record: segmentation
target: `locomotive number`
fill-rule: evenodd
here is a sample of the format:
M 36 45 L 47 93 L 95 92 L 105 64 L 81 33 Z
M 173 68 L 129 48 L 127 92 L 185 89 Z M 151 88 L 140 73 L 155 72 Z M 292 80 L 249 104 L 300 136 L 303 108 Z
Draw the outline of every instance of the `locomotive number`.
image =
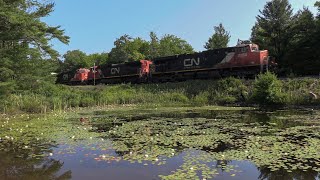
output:
M 116 67 L 118 68 L 111 68 L 111 74 L 113 75 L 121 73 L 120 72 L 120 67 Z
M 184 65 L 185 67 L 196 66 L 200 65 L 200 58 L 194 59 L 196 58 L 191 58 L 193 59 L 185 59 L 184 61 Z

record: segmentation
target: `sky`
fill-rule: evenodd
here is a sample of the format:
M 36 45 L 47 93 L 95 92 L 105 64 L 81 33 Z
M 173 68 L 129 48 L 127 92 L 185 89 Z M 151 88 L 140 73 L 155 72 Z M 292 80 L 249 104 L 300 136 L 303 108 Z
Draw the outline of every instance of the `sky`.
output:
M 204 50 L 203 46 L 207 40 L 211 37 L 214 32 L 213 27 L 218 25 L 221 22 L 232 37 L 228 46 L 236 45 L 238 39 L 246 40 L 250 38 L 251 29 L 256 21 L 256 17 L 266 4 L 267 0 L 89 0 L 54 0 L 56 5 L 54 11 L 50 16 L 42 19 L 47 23 L 52 26 L 60 25 L 65 30 L 65 34 L 71 38 L 69 45 L 65 45 L 57 41 L 52 41 L 53 47 L 63 55 L 69 50 L 80 50 L 88 54 L 95 53 L 109 52 L 114 46 L 114 41 L 122 35 L 127 34 L 133 37 L 140 37 L 149 41 L 149 34 L 152 30 L 160 37 L 166 34 L 173 34 L 185 40 L 192 45 L 196 51 L 200 51 Z M 316 0 L 289 0 L 295 12 L 296 11 L 306 6 L 316 15 L 317 11 L 313 6 Z

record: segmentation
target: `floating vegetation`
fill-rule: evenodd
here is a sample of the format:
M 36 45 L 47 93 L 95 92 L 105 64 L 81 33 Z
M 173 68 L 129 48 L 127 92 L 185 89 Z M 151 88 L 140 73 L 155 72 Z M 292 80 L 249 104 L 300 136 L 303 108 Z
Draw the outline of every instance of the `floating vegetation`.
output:
M 281 111 L 270 113 L 266 113 L 250 110 L 240 110 L 187 109 L 183 111 L 179 108 L 166 111 L 162 110 L 141 110 L 137 109 L 120 111 L 115 110 L 76 114 L 60 114 L 48 117 L 30 118 L 21 117 L 12 119 L 3 119 L 0 123 L 0 152 L 8 152 L 16 151 L 15 156 L 24 159 L 62 159 L 67 155 L 80 154 L 99 163 L 114 163 L 129 162 L 146 166 L 162 167 L 175 158 L 180 162 L 169 172 L 158 174 L 160 179 L 210 179 L 220 174 L 226 174 L 230 177 L 242 175 L 243 167 L 236 165 L 232 162 L 253 162 L 261 173 L 260 177 L 269 178 L 280 172 L 289 177 L 294 177 L 299 175 L 303 177 L 319 177 L 320 167 L 320 112 L 314 111 L 303 111 L 296 113 Z M 88 117 L 88 123 L 84 124 L 78 120 L 83 116 Z

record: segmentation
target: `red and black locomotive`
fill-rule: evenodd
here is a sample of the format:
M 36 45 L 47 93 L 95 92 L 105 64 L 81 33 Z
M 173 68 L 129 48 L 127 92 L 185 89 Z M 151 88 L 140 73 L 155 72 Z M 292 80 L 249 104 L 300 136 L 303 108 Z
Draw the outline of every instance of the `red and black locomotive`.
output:
M 72 77 L 72 72 L 60 73 L 56 82 L 64 84 L 98 84 L 102 83 L 106 84 L 125 83 L 138 83 L 157 82 L 180 81 L 192 79 L 200 79 L 217 78 L 230 76 L 247 77 L 254 76 L 262 72 L 264 72 L 276 64 L 270 60 L 267 50 L 259 50 L 258 45 L 246 41 L 232 47 L 216 49 L 190 54 L 185 54 L 156 58 L 151 61 L 149 60 L 142 60 L 133 62 L 118 64 L 107 64 L 93 67 L 89 69 L 82 68 L 77 70 Z

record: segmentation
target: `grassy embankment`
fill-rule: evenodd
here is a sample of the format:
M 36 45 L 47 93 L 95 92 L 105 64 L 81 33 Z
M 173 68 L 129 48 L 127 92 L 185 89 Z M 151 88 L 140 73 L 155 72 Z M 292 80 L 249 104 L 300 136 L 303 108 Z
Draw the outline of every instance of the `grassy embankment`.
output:
M 36 113 L 41 113 L 51 111 L 64 110 L 75 107 L 86 107 L 115 105 L 124 105 L 128 104 L 132 105 L 151 106 L 202 106 L 211 105 L 254 106 L 258 105 L 263 106 L 272 106 L 276 105 L 283 106 L 304 106 L 309 105 L 313 106 L 320 105 L 320 100 L 311 96 L 310 91 L 316 94 L 320 94 L 320 80 L 316 79 L 295 79 L 279 80 L 272 74 L 261 75 L 255 80 L 244 80 L 233 78 L 229 78 L 218 80 L 197 80 L 173 83 L 151 84 L 130 84 L 91 86 L 74 87 L 41 83 L 34 90 L 30 91 L 17 92 L 5 95 L 1 97 L 0 111 L 6 113 L 15 113 L 19 112 Z

